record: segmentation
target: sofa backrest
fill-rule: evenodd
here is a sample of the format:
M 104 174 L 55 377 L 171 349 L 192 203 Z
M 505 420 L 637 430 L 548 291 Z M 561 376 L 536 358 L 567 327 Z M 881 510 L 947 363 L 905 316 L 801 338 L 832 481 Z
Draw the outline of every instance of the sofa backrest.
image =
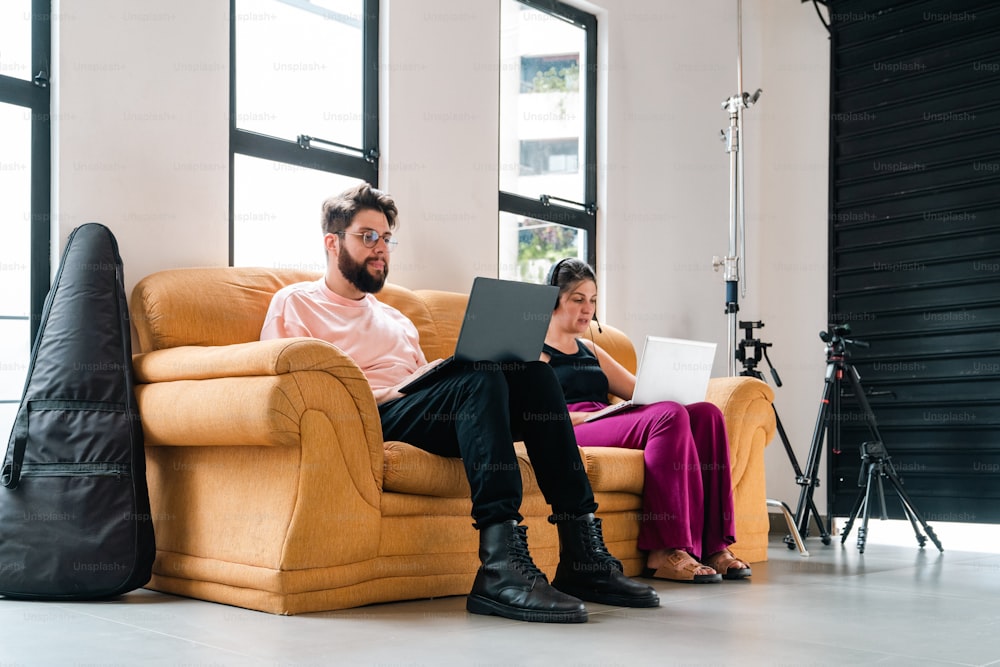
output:
M 131 293 L 130 310 L 137 336 L 138 352 L 183 346 L 215 346 L 249 342 L 258 340 L 271 298 L 276 291 L 287 284 L 318 279 L 321 273 L 300 270 L 241 267 L 206 267 L 164 270 L 147 276 L 138 282 Z M 467 294 L 434 290 L 412 290 L 388 282 L 376 296 L 382 301 L 396 308 L 412 320 L 418 329 L 422 348 L 427 359 L 443 358 L 453 354 L 467 302 Z M 620 331 L 609 325 L 602 325 L 602 334 L 592 324 L 590 336 L 633 373 L 636 366 L 636 354 L 631 341 Z
M 274 293 L 284 285 L 319 278 L 317 272 L 236 267 L 205 267 L 164 270 L 145 277 L 136 284 L 132 292 L 129 307 L 141 352 L 183 346 L 217 346 L 258 340 L 269 303 Z

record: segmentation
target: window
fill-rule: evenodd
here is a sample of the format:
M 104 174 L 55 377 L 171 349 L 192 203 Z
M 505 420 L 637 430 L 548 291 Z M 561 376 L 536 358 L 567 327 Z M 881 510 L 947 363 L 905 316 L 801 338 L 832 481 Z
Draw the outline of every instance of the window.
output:
M 50 114 L 48 80 L 50 44 L 50 0 L 7 0 L 0 4 L 0 218 L 0 278 L 4 286 L 0 294 L 0 430 L 8 434 L 19 405 L 30 358 L 30 348 L 37 331 L 45 298 L 50 287 L 50 156 Z
M 566 55 L 529 56 L 522 56 L 520 64 L 521 78 L 521 93 L 540 93 L 556 91 L 568 91 L 577 92 L 579 88 L 579 54 L 568 54 Z
M 377 184 L 378 163 L 377 82 L 377 56 L 378 0 L 232 0 L 231 145 L 231 265 L 323 270 L 325 266 L 321 243 L 320 212 L 323 199 L 361 181 Z
M 502 0 L 501 19 L 499 250 L 500 278 L 543 283 L 551 264 L 566 256 L 574 256 L 596 264 L 596 17 L 554 0 Z
M 521 140 L 520 145 L 520 165 L 519 176 L 559 173 L 576 173 L 579 169 L 579 141 L 577 137 L 566 139 Z

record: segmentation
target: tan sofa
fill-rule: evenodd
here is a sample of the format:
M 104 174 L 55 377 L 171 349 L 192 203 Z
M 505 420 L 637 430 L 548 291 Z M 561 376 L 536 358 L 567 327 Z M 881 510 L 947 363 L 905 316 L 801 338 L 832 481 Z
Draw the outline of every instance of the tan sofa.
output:
M 468 485 L 460 461 L 434 456 L 402 442 L 383 442 L 377 409 L 364 375 L 337 347 L 321 340 L 300 338 L 260 342 L 258 336 L 272 294 L 284 284 L 317 278 L 312 272 L 244 268 L 175 269 L 150 275 L 134 287 L 130 308 L 140 350 L 134 357 L 139 405 L 144 429 L 157 556 L 149 588 L 268 612 L 287 614 L 347 608 L 371 603 L 468 593 L 478 566 L 478 537 L 472 526 Z M 764 383 L 751 378 L 713 379 L 709 398 L 724 410 L 730 435 L 738 542 L 733 551 L 750 562 L 765 561 L 768 529 L 763 454 L 774 433 L 773 391 Z M 645 559 L 636 547 L 643 480 L 642 451 L 597 448 L 580 450 L 598 499 L 607 544 L 631 576 L 640 572 Z M 449 355 L 456 340 L 467 296 L 459 293 L 406 289 L 390 284 L 378 295 L 415 321 L 428 359 Z M 534 560 L 551 576 L 557 562 L 557 533 L 546 520 L 549 512 L 521 448 L 524 495 L 522 507 Z M 635 350 L 625 334 L 606 324 L 594 338 L 629 368 L 635 368 Z

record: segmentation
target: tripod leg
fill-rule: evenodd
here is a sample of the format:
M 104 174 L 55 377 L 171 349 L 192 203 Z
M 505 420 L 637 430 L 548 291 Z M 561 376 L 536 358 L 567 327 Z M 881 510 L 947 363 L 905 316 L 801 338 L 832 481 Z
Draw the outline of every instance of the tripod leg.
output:
M 924 536 L 920 534 L 916 521 L 920 524 L 927 536 L 938 549 L 942 553 L 943 548 L 939 540 L 933 530 L 919 513 L 903 488 L 900 480 L 891 464 L 888 468 L 887 476 L 900 499 L 902 503 L 904 510 L 911 522 L 917 535 L 917 540 L 920 547 L 924 547 Z
M 883 462 L 879 462 L 877 468 L 878 474 L 876 478 L 876 483 L 880 505 L 880 517 L 883 521 L 888 519 L 888 514 L 885 499 L 885 494 L 882 479 L 885 475 Z
M 815 511 L 815 505 L 812 499 L 813 490 L 818 486 L 817 476 L 824 439 L 829 422 L 828 418 L 831 398 L 834 394 L 836 363 L 828 363 L 820 405 L 807 459 L 805 473 L 797 481 L 802 487 L 795 514 L 797 524 L 800 535 L 804 538 L 809 535 L 809 511 Z M 817 521 L 822 530 L 823 523 L 816 512 Z M 824 540 L 825 545 L 829 543 L 829 537 L 827 533 Z M 840 387 L 835 387 L 838 392 Z
M 848 520 L 843 529 L 841 535 L 841 544 L 844 544 L 857 518 L 861 516 L 862 510 L 867 504 L 868 498 L 866 487 L 867 482 L 865 480 L 870 476 L 870 462 L 866 455 L 862 459 L 862 464 L 859 472 L 858 487 L 862 488 L 848 516 Z
M 864 509 L 862 524 L 858 531 L 858 536 L 857 545 L 860 553 L 864 553 L 867 538 L 868 524 L 870 516 L 871 500 L 871 491 L 873 479 L 876 476 L 874 464 L 869 464 L 867 483 L 865 492 Z
M 842 530 L 841 537 L 841 544 L 844 544 L 852 528 L 856 518 L 859 516 L 862 505 L 865 499 L 864 491 L 858 493 L 858 496 L 849 514 L 847 522 Z

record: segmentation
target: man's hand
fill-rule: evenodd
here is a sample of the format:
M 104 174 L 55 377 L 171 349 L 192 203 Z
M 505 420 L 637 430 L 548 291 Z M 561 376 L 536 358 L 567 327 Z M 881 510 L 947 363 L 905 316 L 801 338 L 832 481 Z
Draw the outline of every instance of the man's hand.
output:
M 444 361 L 444 359 L 438 358 L 418 368 L 412 373 L 394 386 L 382 389 L 374 392 L 376 403 L 380 405 L 404 396 L 399 389 Z

